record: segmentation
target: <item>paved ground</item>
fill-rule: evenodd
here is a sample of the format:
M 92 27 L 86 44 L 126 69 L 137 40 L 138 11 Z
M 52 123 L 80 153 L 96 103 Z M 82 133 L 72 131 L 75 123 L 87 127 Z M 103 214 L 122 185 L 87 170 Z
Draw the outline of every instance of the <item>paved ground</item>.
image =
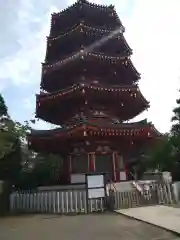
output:
M 180 239 L 168 232 L 141 222 L 124 217 L 119 214 L 113 213 L 104 213 L 100 214 L 83 215 L 75 216 L 56 216 L 34 215 L 17 217 L 13 217 L 0 220 L 0 240 L 30 240 L 34 239 L 43 240 L 54 240 L 58 239 L 71 240 L 102 240 L 121 240 L 119 239 L 130 240 L 171 240 Z
M 151 223 L 169 230 L 174 231 L 180 234 L 180 208 L 176 208 L 168 206 L 164 206 L 156 205 L 158 206 L 153 206 L 137 208 L 133 208 L 117 210 L 116 212 L 118 212 L 130 217 L 144 221 L 148 223 Z

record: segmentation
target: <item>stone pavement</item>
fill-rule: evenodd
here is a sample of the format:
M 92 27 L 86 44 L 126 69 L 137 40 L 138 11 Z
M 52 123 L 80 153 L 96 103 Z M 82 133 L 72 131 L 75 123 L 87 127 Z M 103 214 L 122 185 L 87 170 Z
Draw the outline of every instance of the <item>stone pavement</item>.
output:
M 97 214 L 82 215 L 72 216 L 32 215 L 26 216 L 12 217 L 0 219 L 0 240 L 30 240 L 34 239 L 43 240 L 54 240 L 58 239 L 67 240 L 119 240 L 153 240 L 157 239 L 166 240 L 172 240 L 179 239 L 175 235 L 162 229 L 158 228 L 142 222 L 125 217 L 119 214 L 113 213 L 101 213 Z
M 137 208 L 133 208 L 117 210 L 116 212 L 124 215 L 130 217 L 158 226 L 168 230 L 173 231 L 179 234 L 180 234 L 180 208 L 176 208 L 167 206 L 162 206 L 158 205 L 156 206 L 143 207 Z

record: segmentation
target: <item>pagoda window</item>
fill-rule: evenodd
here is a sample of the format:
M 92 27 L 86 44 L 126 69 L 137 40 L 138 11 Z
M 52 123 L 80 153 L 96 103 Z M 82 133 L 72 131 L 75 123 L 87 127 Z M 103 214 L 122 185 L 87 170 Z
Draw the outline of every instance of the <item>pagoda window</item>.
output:
M 95 80 L 91 82 L 94 84 L 98 84 L 100 82 L 96 80 Z
M 117 169 L 116 170 L 120 171 L 125 169 L 123 156 L 122 155 L 118 155 L 116 156 L 117 162 Z
M 98 152 L 103 152 L 103 147 L 102 146 L 98 146 L 96 150 Z
M 105 146 L 103 147 L 104 151 L 105 153 L 106 151 L 106 153 L 111 151 L 112 150 L 108 147 L 110 146 Z
M 95 171 L 98 173 L 107 173 L 108 175 L 108 179 L 111 180 L 112 180 L 113 173 L 112 154 L 97 154 L 95 157 Z
M 78 154 L 73 156 L 72 155 L 71 164 L 71 172 L 74 173 L 87 173 L 88 171 L 88 155 L 86 154 Z

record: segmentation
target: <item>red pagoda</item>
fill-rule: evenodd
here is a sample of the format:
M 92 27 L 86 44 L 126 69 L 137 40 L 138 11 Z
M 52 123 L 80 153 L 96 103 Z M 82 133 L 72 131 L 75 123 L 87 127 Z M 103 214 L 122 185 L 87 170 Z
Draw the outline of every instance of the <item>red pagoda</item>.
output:
M 91 172 L 107 172 L 111 180 L 115 182 L 125 181 L 129 179 L 129 173 L 131 166 L 131 159 L 138 161 L 138 157 L 143 150 L 148 146 L 160 135 L 153 125 L 145 120 L 140 122 L 128 123 L 129 120 L 141 113 L 149 107 L 149 103 L 142 94 L 138 86 L 138 82 L 140 75 L 133 65 L 131 60 L 132 50 L 128 45 L 123 35 L 125 30 L 113 6 L 107 6 L 94 4 L 84 0 L 79 0 L 74 4 L 61 12 L 52 14 L 50 35 L 47 39 L 47 48 L 45 60 L 42 66 L 41 93 L 36 95 L 37 100 L 36 107 L 36 117 L 60 126 L 59 128 L 50 130 L 33 130 L 29 136 L 29 147 L 33 149 L 37 152 L 43 152 L 59 154 L 63 159 L 63 168 L 60 172 L 60 179 L 64 179 L 64 183 L 70 183 L 71 174 L 79 174 Z

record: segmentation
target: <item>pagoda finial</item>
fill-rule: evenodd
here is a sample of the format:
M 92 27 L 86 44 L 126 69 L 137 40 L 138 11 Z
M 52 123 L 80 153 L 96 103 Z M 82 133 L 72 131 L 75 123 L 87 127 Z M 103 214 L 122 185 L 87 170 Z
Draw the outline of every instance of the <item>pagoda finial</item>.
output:
M 85 0 L 77 0 L 77 3 L 82 4 L 88 2 Z
M 110 3 L 109 8 L 114 9 L 115 7 L 115 6 L 111 4 Z

